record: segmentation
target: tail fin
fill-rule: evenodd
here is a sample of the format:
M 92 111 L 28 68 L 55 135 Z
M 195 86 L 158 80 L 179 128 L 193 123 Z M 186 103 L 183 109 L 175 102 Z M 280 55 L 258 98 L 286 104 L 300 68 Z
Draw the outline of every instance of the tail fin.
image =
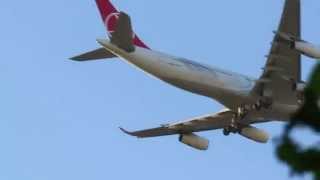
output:
M 109 35 L 109 37 L 111 33 L 114 32 L 119 18 L 120 12 L 114 7 L 110 1 L 111 0 L 96 0 L 96 3 L 100 12 L 103 22 Z M 133 34 L 133 44 L 139 47 L 150 49 L 143 41 L 141 41 L 139 37 L 134 33 Z

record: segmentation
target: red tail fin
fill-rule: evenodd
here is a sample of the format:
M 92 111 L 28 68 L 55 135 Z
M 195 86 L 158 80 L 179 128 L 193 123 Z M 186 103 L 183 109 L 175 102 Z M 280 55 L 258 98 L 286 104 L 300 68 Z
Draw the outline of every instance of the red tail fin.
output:
M 119 11 L 114 7 L 110 1 L 111 0 L 96 0 L 96 3 L 100 12 L 102 19 L 106 27 L 107 31 L 109 34 L 114 31 L 119 15 Z M 134 45 L 144 48 L 151 49 L 141 41 L 138 36 L 134 34 L 134 38 L 133 41 Z

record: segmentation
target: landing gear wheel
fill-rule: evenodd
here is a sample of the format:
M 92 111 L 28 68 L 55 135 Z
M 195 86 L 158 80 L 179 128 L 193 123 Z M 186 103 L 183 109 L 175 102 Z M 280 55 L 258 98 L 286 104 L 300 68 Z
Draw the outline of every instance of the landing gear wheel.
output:
M 223 133 L 225 136 L 229 136 L 230 135 L 230 131 L 226 128 L 224 130 L 223 128 Z

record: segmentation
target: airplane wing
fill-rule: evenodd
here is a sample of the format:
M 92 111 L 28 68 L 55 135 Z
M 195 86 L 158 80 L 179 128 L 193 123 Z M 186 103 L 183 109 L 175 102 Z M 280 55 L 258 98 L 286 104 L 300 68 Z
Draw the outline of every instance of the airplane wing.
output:
M 188 133 L 204 131 L 218 129 L 222 129 L 230 125 L 231 124 L 231 120 L 233 116 L 233 112 L 229 110 L 225 110 L 215 114 L 207 115 L 200 117 L 193 118 L 186 121 L 179 122 L 161 126 L 161 127 L 132 132 L 130 132 L 122 128 L 119 128 L 124 132 L 132 136 L 135 136 L 139 138 L 144 138 L 162 136 L 178 134 L 188 134 Z
M 298 52 L 291 49 L 284 41 L 279 35 L 279 33 L 284 33 L 288 34 L 293 37 L 300 39 L 301 34 L 300 25 L 300 0 L 286 0 L 280 24 L 277 33 L 275 35 L 269 55 L 267 55 L 267 61 L 262 75 L 258 81 L 252 92 L 260 96 L 272 96 L 272 98 L 284 103 L 291 103 L 295 101 L 295 97 L 293 89 L 296 83 L 301 81 L 301 56 Z

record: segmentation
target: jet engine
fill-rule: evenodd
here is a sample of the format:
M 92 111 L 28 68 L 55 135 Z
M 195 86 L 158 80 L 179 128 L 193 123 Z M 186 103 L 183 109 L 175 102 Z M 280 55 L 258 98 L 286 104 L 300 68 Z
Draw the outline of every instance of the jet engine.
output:
M 305 41 L 294 41 L 293 46 L 293 48 L 305 55 L 312 58 L 319 59 L 320 59 L 320 47 L 318 47 L 312 44 Z
M 259 129 L 252 126 L 247 126 L 243 128 L 242 128 L 240 132 L 238 133 L 241 135 L 247 138 L 260 143 L 267 143 L 269 138 L 269 135 L 265 132 L 264 131 Z
M 300 53 L 312 58 L 319 59 L 320 61 L 320 47 L 318 47 L 313 44 L 295 37 L 290 35 L 286 33 L 280 32 L 275 32 L 277 31 L 273 32 L 279 37 L 289 43 L 291 49 L 297 50 Z
M 179 140 L 180 142 L 185 144 L 196 149 L 201 150 L 207 150 L 209 146 L 209 142 L 208 140 L 197 135 L 193 133 L 189 133 L 191 134 L 181 134 L 179 138 Z
M 296 83 L 296 89 L 295 87 L 296 91 L 301 92 L 303 92 L 305 89 L 307 85 L 305 82 L 300 82 Z

